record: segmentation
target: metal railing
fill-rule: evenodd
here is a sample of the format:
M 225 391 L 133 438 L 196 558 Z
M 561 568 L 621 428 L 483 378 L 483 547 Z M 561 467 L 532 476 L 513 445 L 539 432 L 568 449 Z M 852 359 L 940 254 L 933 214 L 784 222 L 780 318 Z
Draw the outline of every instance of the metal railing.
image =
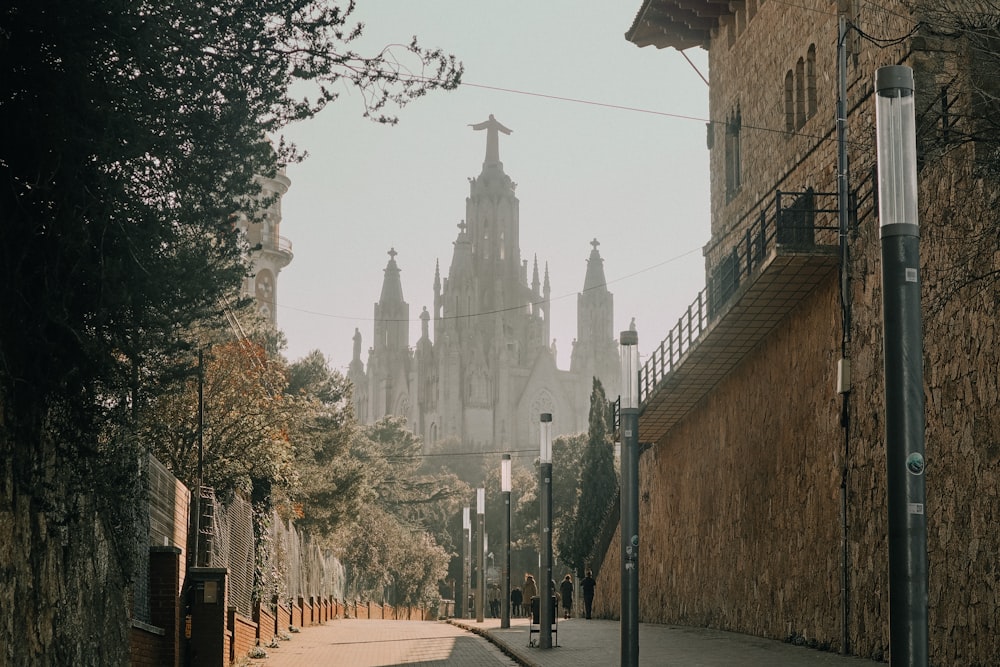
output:
M 713 254 L 716 258 L 709 270 L 708 283 L 640 369 L 639 394 L 640 404 L 644 403 L 663 379 L 674 370 L 682 358 L 706 330 L 711 322 L 724 312 L 742 284 L 761 268 L 773 249 L 779 246 L 805 250 L 813 246 L 839 245 L 839 224 L 837 218 L 837 194 L 808 190 L 800 192 L 775 191 L 774 204 L 762 206 L 755 216 L 750 214 L 728 235 L 737 239 L 722 252 Z

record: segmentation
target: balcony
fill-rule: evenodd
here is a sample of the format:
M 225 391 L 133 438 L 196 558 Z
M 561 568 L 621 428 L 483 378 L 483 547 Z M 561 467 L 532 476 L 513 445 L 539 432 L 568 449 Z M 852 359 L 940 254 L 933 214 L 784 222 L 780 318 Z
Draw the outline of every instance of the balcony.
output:
M 709 254 L 709 282 L 643 366 L 639 374 L 640 436 L 643 442 L 656 442 L 701 401 L 778 323 L 821 283 L 837 271 L 840 254 L 840 238 L 835 193 L 776 192 L 773 200 L 729 234 L 726 243 L 718 244 Z

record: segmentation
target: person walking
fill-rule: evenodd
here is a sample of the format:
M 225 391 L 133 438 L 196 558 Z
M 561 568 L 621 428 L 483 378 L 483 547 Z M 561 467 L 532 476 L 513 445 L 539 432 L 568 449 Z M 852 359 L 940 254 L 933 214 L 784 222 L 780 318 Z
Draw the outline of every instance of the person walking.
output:
M 585 608 L 585 619 L 592 619 L 592 608 L 596 585 L 596 580 L 594 579 L 592 570 L 588 569 L 584 578 L 581 582 L 583 593 Z
M 526 615 L 530 614 L 531 608 L 531 600 L 538 596 L 538 590 L 533 575 L 527 574 L 525 579 L 525 583 L 523 589 L 523 601 L 527 601 L 527 610 Z
M 569 619 L 571 615 L 573 601 L 574 589 L 573 583 L 571 575 L 567 573 L 560 585 L 560 593 L 562 606 L 564 614 L 564 619 Z
M 520 587 L 515 586 L 511 591 L 510 595 L 511 611 L 511 617 L 518 617 L 522 616 L 522 609 L 523 595 Z
M 489 600 L 490 614 L 492 618 L 499 618 L 501 607 L 501 590 L 499 584 L 494 584 L 490 585 L 489 596 Z

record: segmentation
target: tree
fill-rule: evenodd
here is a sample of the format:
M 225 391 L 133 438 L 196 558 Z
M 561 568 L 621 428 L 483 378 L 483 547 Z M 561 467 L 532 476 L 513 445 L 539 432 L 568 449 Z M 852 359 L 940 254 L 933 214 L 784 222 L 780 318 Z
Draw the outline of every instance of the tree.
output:
M 254 175 L 272 175 L 279 164 L 299 158 L 297 151 L 274 137 L 287 122 L 309 117 L 336 97 L 333 86 L 342 83 L 360 89 L 372 120 L 394 122 L 386 108 L 402 105 L 432 89 L 456 87 L 462 70 L 450 56 L 411 43 L 400 51 L 361 56 L 347 47 L 362 31 L 349 23 L 352 8 L 314 0 L 221 0 L 217 2 L 32 2 L 13 0 L 0 9 L 0 53 L 5 71 L 0 79 L 0 213 L 9 241 L 0 250 L 0 461 L 0 479 L 7 480 L 0 502 L 0 537 L 9 547 L 0 558 L 0 567 L 13 584 L 0 590 L 0 606 L 21 610 L 17 628 L 11 618 L 0 622 L 0 635 L 13 663 L 28 663 L 41 654 L 54 664 L 120 664 L 127 649 L 125 608 L 141 487 L 133 481 L 143 447 L 135 437 L 137 416 L 147 407 L 192 322 L 216 320 L 234 299 L 245 273 L 241 237 L 231 221 L 238 210 L 256 213 Z M 297 81 L 314 83 L 315 100 L 296 98 L 290 90 Z M 412 56 L 416 76 L 396 64 L 403 55 Z M 24 626 L 38 629 L 29 641 L 22 641 Z M 61 579 L 44 580 L 42 572 L 66 573 Z
M 614 468 L 613 450 L 608 419 L 611 412 L 601 382 L 595 376 L 590 403 L 588 441 L 581 463 L 580 490 L 571 521 L 564 525 L 559 537 L 559 556 L 561 560 L 571 565 L 581 576 L 602 529 L 609 510 L 616 495 L 618 484 Z
M 577 505 L 580 492 L 580 479 L 584 454 L 587 446 L 587 433 L 581 433 L 570 436 L 560 436 L 553 441 L 552 490 L 553 513 L 552 528 L 553 547 L 559 560 L 565 562 L 559 548 L 563 535 L 572 530 L 574 512 Z
M 263 347 L 248 340 L 218 343 L 202 355 L 203 365 L 194 364 L 191 373 L 152 396 L 140 424 L 139 436 L 151 445 L 152 451 L 187 487 L 194 488 L 199 484 L 210 487 L 223 496 L 238 491 L 257 497 L 269 495 L 275 488 L 290 489 L 294 483 L 293 446 L 288 434 L 303 413 L 303 405 L 290 396 L 284 395 L 285 379 L 283 366 L 267 354 Z M 204 399 L 203 433 L 199 435 L 199 382 Z M 202 461 L 199 467 L 199 447 Z
M 451 542 L 448 529 L 463 497 L 470 489 L 454 475 L 446 472 L 429 474 L 422 469 L 422 441 L 407 428 L 405 419 L 387 415 L 374 424 L 363 427 L 359 436 L 353 443 L 351 454 L 369 472 L 370 492 L 355 521 L 341 526 L 332 541 L 345 563 L 355 575 L 358 592 L 380 599 L 385 593 L 393 603 L 417 604 L 437 595 L 437 584 L 446 576 Z
M 302 505 L 303 515 L 296 523 L 318 537 L 329 536 L 341 525 L 354 522 L 363 504 L 371 500 L 374 472 L 351 452 L 362 434 L 353 413 L 350 382 L 342 374 L 332 370 L 320 351 L 314 351 L 288 367 L 287 394 L 304 403 L 305 411 L 292 427 L 291 438 L 295 445 L 295 464 L 298 482 L 291 494 Z

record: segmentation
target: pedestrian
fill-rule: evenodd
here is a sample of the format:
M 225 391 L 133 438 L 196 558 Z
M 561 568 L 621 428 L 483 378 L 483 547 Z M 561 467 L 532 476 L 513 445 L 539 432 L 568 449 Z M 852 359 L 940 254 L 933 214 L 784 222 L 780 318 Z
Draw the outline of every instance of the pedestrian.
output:
M 586 619 L 591 619 L 592 615 L 592 608 L 596 585 L 596 580 L 594 579 L 592 570 L 588 569 L 585 577 L 581 582 L 581 586 L 583 590 L 583 594 L 585 606 L 585 615 Z
M 533 576 L 529 574 L 526 574 L 524 587 L 523 588 L 523 601 L 527 601 L 528 611 L 524 613 L 526 615 L 530 614 L 532 599 L 538 597 L 538 590 Z
M 510 597 L 511 607 L 511 617 L 518 617 L 522 616 L 522 609 L 523 595 L 520 587 L 515 586 L 511 591 Z
M 489 600 L 490 614 L 492 618 L 498 618 L 500 614 L 501 592 L 499 585 L 494 583 L 490 586 L 489 595 Z
M 565 619 L 570 619 L 573 600 L 574 588 L 571 575 L 567 572 L 560 586 L 560 592 L 563 610 Z

